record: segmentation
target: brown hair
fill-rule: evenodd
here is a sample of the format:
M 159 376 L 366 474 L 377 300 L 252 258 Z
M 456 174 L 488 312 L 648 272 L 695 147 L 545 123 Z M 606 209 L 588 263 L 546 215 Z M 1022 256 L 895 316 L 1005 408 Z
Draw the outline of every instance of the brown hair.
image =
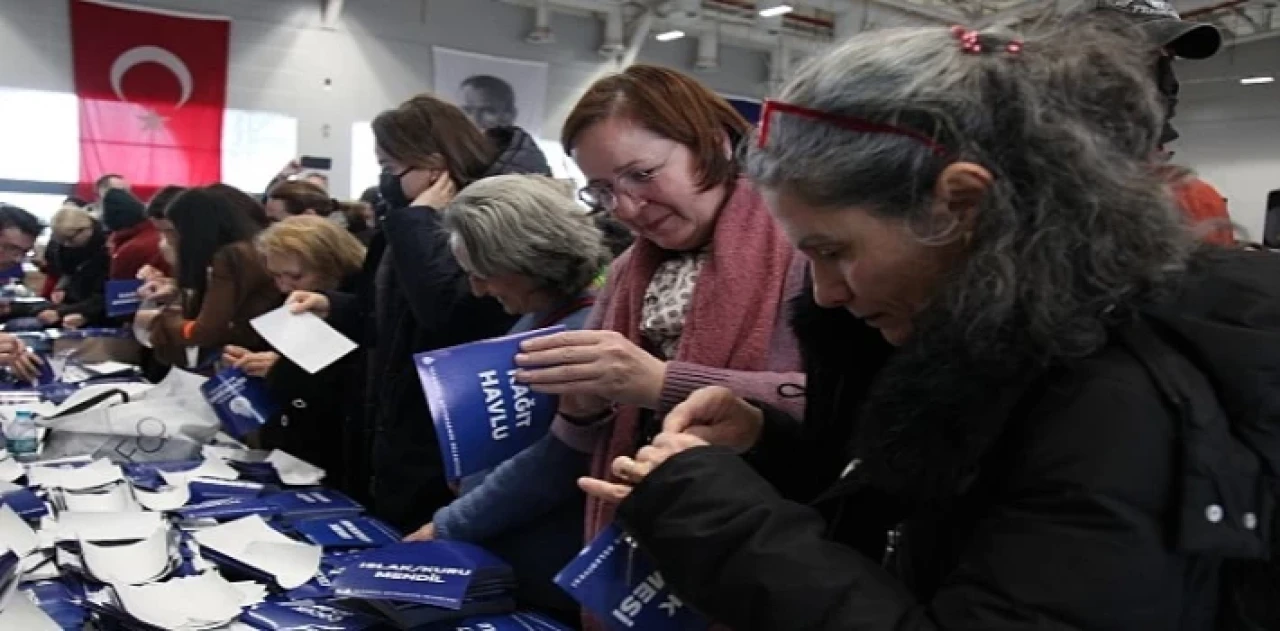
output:
M 699 185 L 703 191 L 731 182 L 738 177 L 739 167 L 731 152 L 727 155 L 723 147 L 726 140 L 735 148 L 752 127 L 728 102 L 691 77 L 675 70 L 658 66 L 639 64 L 596 81 L 576 104 L 563 125 L 561 142 L 566 152 L 572 152 L 577 137 L 589 126 L 615 116 L 622 116 L 632 120 L 652 132 L 686 146 L 694 153 Z
M 388 156 L 405 165 L 425 169 L 446 169 L 460 188 L 481 177 L 497 156 L 498 149 L 457 106 L 426 94 L 421 94 L 406 101 L 396 108 L 382 112 L 371 123 L 377 146 Z
M 301 215 L 310 210 L 324 218 L 335 212 L 341 212 L 345 214 L 350 214 L 358 211 L 359 202 L 342 202 L 332 198 L 320 187 L 310 182 L 303 180 L 292 180 L 280 183 L 273 187 L 268 195 L 268 199 L 280 200 L 284 205 L 287 213 L 291 215 Z
M 359 272 L 365 256 L 365 246 L 345 229 L 322 217 L 300 215 L 287 218 L 274 224 L 257 237 L 257 248 L 265 255 L 285 255 L 297 258 L 304 269 L 312 270 L 333 282 L 335 288 L 346 278 Z

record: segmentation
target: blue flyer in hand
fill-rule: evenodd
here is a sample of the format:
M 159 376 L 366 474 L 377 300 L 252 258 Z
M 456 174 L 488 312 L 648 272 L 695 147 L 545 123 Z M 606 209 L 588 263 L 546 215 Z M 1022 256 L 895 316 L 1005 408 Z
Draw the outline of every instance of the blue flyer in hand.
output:
M 555 577 L 554 582 L 562 588 L 611 629 L 618 631 L 634 629 L 657 630 L 702 631 L 709 627 L 708 621 L 690 609 L 672 592 L 662 576 L 643 553 L 635 547 L 619 527 L 612 525 L 602 532 Z
M 264 425 L 275 415 L 277 408 L 268 391 L 265 380 L 247 375 L 238 368 L 229 368 L 216 374 L 200 387 L 206 399 L 214 409 L 226 432 L 239 440 Z
M 496 580 L 509 585 L 512 571 L 504 562 L 479 547 L 459 542 L 432 541 L 400 543 L 367 552 L 356 557 L 334 580 L 335 593 L 340 597 L 374 601 L 387 601 L 427 605 L 455 610 L 462 609 L 474 582 L 479 583 Z
M 558 397 L 536 393 L 515 381 L 516 366 L 514 360 L 521 341 L 564 331 L 563 326 L 549 328 L 471 343 L 415 355 L 414 361 L 430 409 L 449 478 L 455 480 L 492 467 L 510 458 L 538 440 L 546 433 L 556 412 Z
M 137 312 L 141 303 L 141 298 L 137 294 L 144 282 L 136 279 L 127 280 L 108 280 L 105 289 L 106 311 L 108 317 L 118 317 L 131 315 Z

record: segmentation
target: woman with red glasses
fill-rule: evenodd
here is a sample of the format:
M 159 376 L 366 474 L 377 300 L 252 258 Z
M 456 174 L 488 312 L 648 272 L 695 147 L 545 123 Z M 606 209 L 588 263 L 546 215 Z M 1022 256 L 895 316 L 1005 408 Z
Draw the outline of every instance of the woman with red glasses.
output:
M 1101 19 L 1050 26 L 1020 41 L 1005 34 L 929 27 L 863 33 L 811 62 L 764 108 L 763 123 L 745 162 L 773 214 L 812 265 L 812 299 L 798 305 L 795 321 L 808 378 L 804 421 L 719 387 L 700 391 L 671 413 L 652 444 L 611 464 L 611 480 L 583 480 L 590 495 L 620 504 L 618 520 L 657 564 L 668 584 L 688 605 L 737 630 L 1207 630 L 1243 611 L 1241 593 L 1274 610 L 1275 582 L 1242 582 L 1237 571 L 1254 566 L 1265 576 L 1274 533 L 1277 405 L 1272 377 L 1280 367 L 1280 258 L 1264 253 L 1196 251 L 1149 156 L 1159 140 L 1163 107 L 1147 70 L 1144 40 Z M 1268 623 L 1224 628 L 1278 628 Z

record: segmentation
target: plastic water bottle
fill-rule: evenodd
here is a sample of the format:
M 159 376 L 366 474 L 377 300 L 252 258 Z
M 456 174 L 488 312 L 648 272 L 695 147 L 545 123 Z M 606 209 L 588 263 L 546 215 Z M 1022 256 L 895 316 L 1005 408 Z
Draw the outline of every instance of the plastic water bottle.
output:
M 8 429 L 5 433 L 7 449 L 14 459 L 20 462 L 29 462 L 35 460 L 38 456 L 38 430 L 33 412 L 27 411 L 18 411 Z

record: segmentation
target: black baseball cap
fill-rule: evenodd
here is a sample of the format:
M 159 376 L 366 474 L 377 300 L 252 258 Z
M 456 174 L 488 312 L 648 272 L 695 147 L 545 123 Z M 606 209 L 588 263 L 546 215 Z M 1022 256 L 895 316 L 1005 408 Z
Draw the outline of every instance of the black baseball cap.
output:
M 1172 51 L 1176 56 L 1191 59 L 1206 59 L 1217 53 L 1222 44 L 1222 36 L 1219 30 L 1211 24 L 1183 21 L 1172 5 L 1164 0 L 1097 0 L 1097 9 L 1121 12 L 1137 23 L 1138 27 L 1154 42 Z

